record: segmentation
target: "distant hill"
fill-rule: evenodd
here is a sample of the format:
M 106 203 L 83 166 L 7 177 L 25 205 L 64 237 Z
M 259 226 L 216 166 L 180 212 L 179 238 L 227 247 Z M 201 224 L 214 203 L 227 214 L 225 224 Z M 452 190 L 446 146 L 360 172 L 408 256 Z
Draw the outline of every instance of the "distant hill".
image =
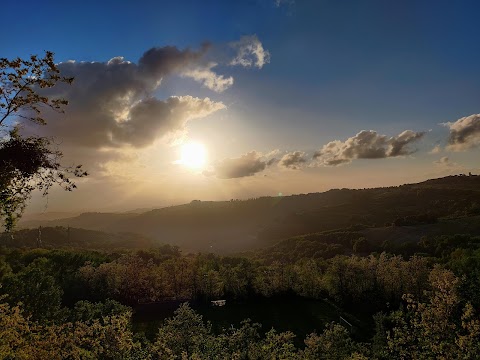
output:
M 20 220 L 20 223 L 24 223 L 40 221 L 49 221 L 56 220 L 78 216 L 81 212 L 51 212 L 45 211 L 47 212 L 37 213 L 30 213 L 24 214 Z
M 44 221 L 40 220 L 24 221 L 19 224 L 19 228 L 34 228 L 40 226 L 57 226 L 81 228 L 93 230 L 103 230 L 115 228 L 115 224 L 129 218 L 137 216 L 139 213 L 111 213 L 91 212 L 87 212 L 73 217 L 60 218 L 53 220 Z
M 132 213 L 85 213 L 75 217 L 51 221 L 36 222 L 35 226 L 65 226 L 110 232 L 126 232 L 142 234 L 159 242 L 177 245 L 188 251 L 209 251 L 219 253 L 229 253 L 249 250 L 269 246 L 281 240 L 300 235 L 348 228 L 353 226 L 381 228 L 392 224 L 415 225 L 436 221 L 436 219 L 480 215 L 480 176 L 450 176 L 402 186 L 367 189 L 336 189 L 325 192 L 278 197 L 263 197 L 254 199 L 213 202 L 207 201 L 193 201 L 187 204 L 148 211 L 140 214 Z
M 129 233 L 107 233 L 99 231 L 57 226 L 58 227 L 43 227 L 36 229 L 25 229 L 16 231 L 13 235 L 13 238 L 4 234 L 1 240 L 1 244 L 11 247 L 35 247 L 40 246 L 44 248 L 71 248 L 90 249 L 141 248 L 149 248 L 157 246 L 157 242 L 142 235 Z M 41 244 L 38 243 L 41 239 Z

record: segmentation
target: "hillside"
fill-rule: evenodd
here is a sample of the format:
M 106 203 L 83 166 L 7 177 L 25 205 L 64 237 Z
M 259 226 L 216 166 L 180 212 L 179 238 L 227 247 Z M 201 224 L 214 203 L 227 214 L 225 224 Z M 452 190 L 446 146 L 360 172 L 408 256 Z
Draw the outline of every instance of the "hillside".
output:
M 393 187 L 366 189 L 336 189 L 325 192 L 278 197 L 265 197 L 241 201 L 237 200 L 219 202 L 195 201 L 187 204 L 148 211 L 140 214 L 86 213 L 76 217 L 52 221 L 38 222 L 34 226 L 69 226 L 92 230 L 99 230 L 107 232 L 124 232 L 137 233 L 151 238 L 159 242 L 177 245 L 187 251 L 209 251 L 219 253 L 231 253 L 269 246 L 281 240 L 300 235 L 341 229 L 357 226 L 380 228 L 396 223 L 400 225 L 419 224 L 433 222 L 440 218 L 452 218 L 480 214 L 480 176 L 451 176 L 443 178 L 429 180 L 419 183 Z
M 271 246 L 256 252 L 255 256 L 270 263 L 276 261 L 292 263 L 304 259 L 328 259 L 338 255 L 367 255 L 373 252 L 380 253 L 385 252 L 410 256 L 416 254 L 432 254 L 441 255 L 443 249 L 438 247 L 438 243 L 449 242 L 456 238 L 460 239 L 460 244 L 455 245 L 459 247 L 471 244 L 471 239 L 480 244 L 480 216 L 468 216 L 454 219 L 442 219 L 434 223 L 402 226 L 369 227 L 365 228 L 357 227 L 346 229 L 307 234 L 293 237 L 283 240 Z
M 44 248 L 69 248 L 88 249 L 145 248 L 155 247 L 156 243 L 152 240 L 142 235 L 129 233 L 108 233 L 99 231 L 57 226 L 55 227 L 43 227 L 36 229 L 23 229 L 15 232 L 13 237 L 4 235 L 1 239 L 3 245 L 10 247 L 35 247 L 40 246 Z

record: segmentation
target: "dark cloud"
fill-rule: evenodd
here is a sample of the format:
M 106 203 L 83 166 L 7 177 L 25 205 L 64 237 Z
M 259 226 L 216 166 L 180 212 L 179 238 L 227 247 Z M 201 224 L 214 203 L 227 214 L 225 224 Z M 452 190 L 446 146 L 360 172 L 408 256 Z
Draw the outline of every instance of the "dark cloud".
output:
M 471 148 L 478 147 L 480 144 L 480 114 L 475 114 L 462 118 L 452 123 L 450 122 L 442 125 L 449 127 L 450 131 L 447 149 L 455 151 L 464 151 Z
M 138 65 L 139 69 L 148 76 L 152 76 L 157 79 L 165 76 L 171 73 L 179 71 L 186 68 L 192 64 L 197 63 L 208 50 L 210 45 L 206 44 L 201 46 L 200 50 L 196 52 L 189 49 L 181 50 L 173 46 L 158 47 L 152 48 L 145 52 L 139 60 Z
M 209 173 L 210 175 L 215 174 L 218 178 L 225 179 L 238 178 L 252 176 L 264 170 L 275 161 L 273 159 L 267 160 L 262 154 L 255 151 L 251 151 L 237 158 L 230 158 L 224 159 L 214 165 L 214 171 Z
M 325 145 L 318 151 L 314 153 L 313 158 L 318 160 L 319 164 L 323 165 L 334 166 L 350 162 L 354 159 L 375 159 L 402 156 L 412 154 L 415 150 L 410 149 L 409 145 L 424 137 L 424 132 L 416 132 L 407 130 L 394 137 L 388 137 L 385 135 L 381 135 L 372 130 L 362 130 L 361 132 L 343 142 L 338 140 L 332 141 Z
M 389 148 L 386 154 L 386 157 L 391 157 L 404 156 L 412 154 L 415 150 L 408 149 L 408 145 L 421 139 L 425 134 L 425 132 L 415 132 L 410 130 L 406 130 L 397 136 L 389 139 Z
M 286 154 L 280 159 L 279 164 L 280 167 L 296 170 L 300 168 L 307 162 L 306 155 L 304 152 L 299 151 L 296 151 Z

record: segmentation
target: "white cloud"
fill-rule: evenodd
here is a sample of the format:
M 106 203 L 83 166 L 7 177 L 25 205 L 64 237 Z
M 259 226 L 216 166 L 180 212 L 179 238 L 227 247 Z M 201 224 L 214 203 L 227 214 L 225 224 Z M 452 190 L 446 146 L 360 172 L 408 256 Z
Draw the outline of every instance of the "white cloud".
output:
M 266 64 L 270 62 L 270 53 L 265 49 L 260 41 L 256 35 L 252 35 L 250 36 L 244 36 L 238 41 L 230 43 L 231 47 L 236 50 L 236 56 L 231 60 L 230 65 L 239 65 L 245 67 L 253 67 L 262 68 Z
M 217 74 L 211 70 L 219 64 L 212 62 L 203 67 L 198 67 L 191 69 L 186 70 L 183 74 L 183 76 L 191 78 L 198 82 L 202 83 L 207 88 L 216 92 L 222 92 L 226 90 L 232 86 L 235 80 L 231 76 L 227 77 Z

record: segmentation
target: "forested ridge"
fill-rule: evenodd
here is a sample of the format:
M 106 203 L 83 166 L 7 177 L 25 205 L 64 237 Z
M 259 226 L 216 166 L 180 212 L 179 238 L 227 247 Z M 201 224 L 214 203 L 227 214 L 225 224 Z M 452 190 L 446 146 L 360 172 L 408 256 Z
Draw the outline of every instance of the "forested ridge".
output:
M 271 246 L 281 240 L 300 235 L 357 227 L 389 227 L 393 225 L 418 225 L 435 223 L 438 219 L 459 218 L 467 216 L 480 215 L 480 176 L 462 176 L 458 175 L 429 180 L 420 183 L 389 187 L 366 189 L 334 189 L 327 192 L 275 197 L 264 197 L 245 200 L 217 201 L 193 201 L 188 204 L 163 208 L 144 212 L 140 214 L 124 213 L 85 213 L 76 217 L 47 221 L 31 221 L 21 224 L 23 228 L 54 227 L 58 226 L 116 233 L 135 233 L 151 239 L 159 244 L 167 243 L 178 246 L 185 252 L 213 252 L 219 254 L 228 254 Z M 441 230 L 448 231 L 450 225 Z

